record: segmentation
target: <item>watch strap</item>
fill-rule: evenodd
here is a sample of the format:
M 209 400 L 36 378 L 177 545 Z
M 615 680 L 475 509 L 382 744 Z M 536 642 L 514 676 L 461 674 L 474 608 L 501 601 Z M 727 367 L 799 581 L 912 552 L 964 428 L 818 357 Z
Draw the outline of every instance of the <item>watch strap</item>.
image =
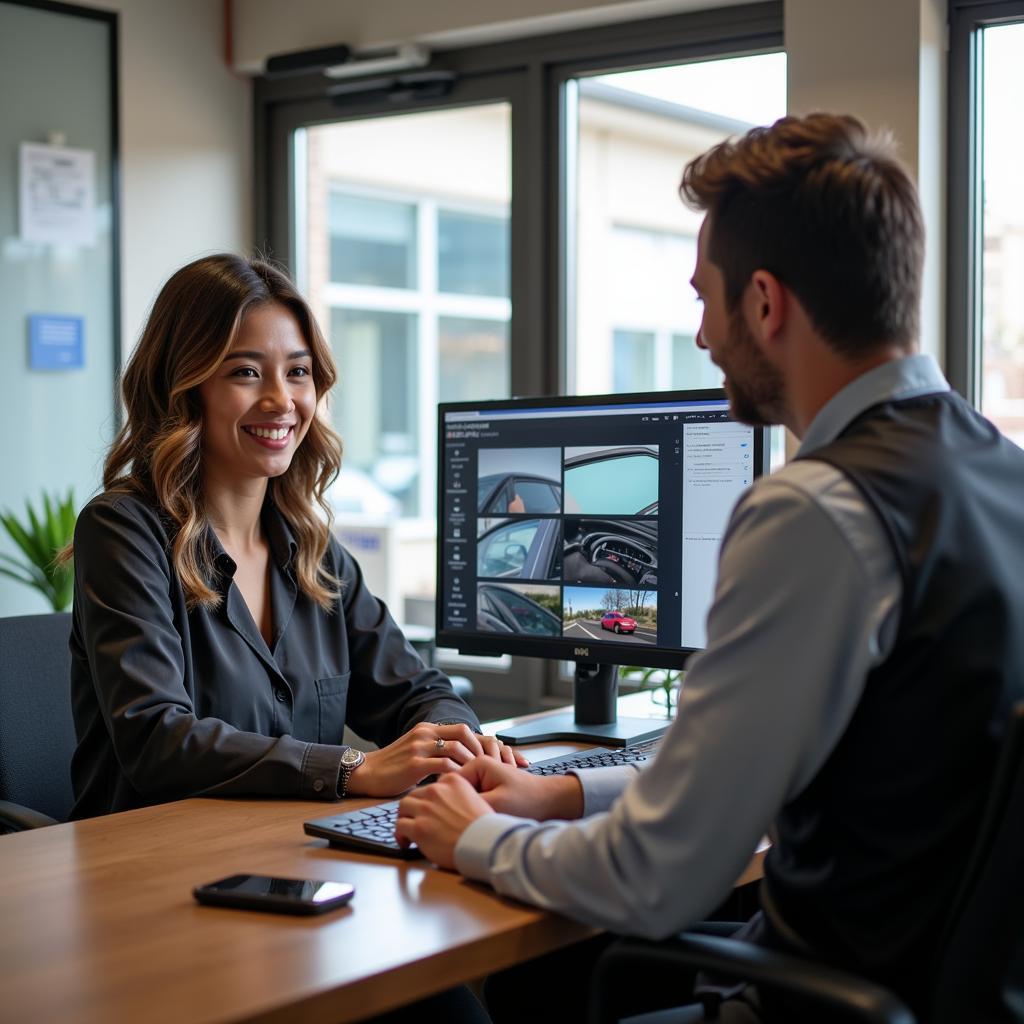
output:
M 345 798 L 348 794 L 348 787 L 351 776 L 354 770 L 362 764 L 365 759 L 365 755 L 353 763 L 347 764 L 343 761 L 340 763 L 338 780 L 336 789 L 338 798 Z

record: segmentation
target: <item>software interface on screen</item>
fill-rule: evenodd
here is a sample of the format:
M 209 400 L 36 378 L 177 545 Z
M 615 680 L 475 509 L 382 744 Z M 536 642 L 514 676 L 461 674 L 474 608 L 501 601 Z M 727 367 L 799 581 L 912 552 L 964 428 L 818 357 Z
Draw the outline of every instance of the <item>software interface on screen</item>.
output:
M 559 638 L 581 644 L 629 645 L 631 652 L 615 648 L 616 659 L 643 662 L 643 648 L 703 648 L 706 614 L 712 597 L 719 547 L 731 509 L 755 474 L 755 430 L 730 420 L 726 398 L 636 404 L 598 404 L 441 410 L 440 620 L 441 631 L 457 637 L 518 640 Z

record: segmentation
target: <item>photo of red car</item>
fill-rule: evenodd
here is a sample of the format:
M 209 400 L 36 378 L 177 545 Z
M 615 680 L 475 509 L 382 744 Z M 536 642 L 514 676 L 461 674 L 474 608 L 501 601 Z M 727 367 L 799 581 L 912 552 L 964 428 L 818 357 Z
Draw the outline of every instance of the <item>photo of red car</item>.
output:
M 612 630 L 616 633 L 634 633 L 637 624 L 635 619 L 625 615 L 619 611 L 609 611 L 604 614 L 601 619 L 601 628 L 604 630 Z

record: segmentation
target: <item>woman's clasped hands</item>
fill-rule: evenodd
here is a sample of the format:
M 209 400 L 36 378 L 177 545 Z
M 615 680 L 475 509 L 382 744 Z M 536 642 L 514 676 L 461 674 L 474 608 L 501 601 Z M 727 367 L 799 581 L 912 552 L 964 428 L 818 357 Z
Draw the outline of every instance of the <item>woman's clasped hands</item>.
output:
M 509 765 L 523 767 L 529 763 L 522 754 L 493 737 L 476 734 L 466 724 L 437 724 L 422 722 L 414 726 L 394 742 L 378 750 L 367 752 L 363 763 L 353 771 L 349 779 L 347 791 L 350 795 L 389 796 L 406 791 L 426 778 L 454 772 L 477 757 L 484 757 Z

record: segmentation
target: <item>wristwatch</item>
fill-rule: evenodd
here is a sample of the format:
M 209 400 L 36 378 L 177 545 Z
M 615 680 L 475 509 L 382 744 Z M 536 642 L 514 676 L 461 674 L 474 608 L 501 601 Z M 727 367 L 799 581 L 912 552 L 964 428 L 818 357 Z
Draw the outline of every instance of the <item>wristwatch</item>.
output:
M 342 753 L 340 761 L 340 770 L 337 789 L 337 794 L 339 798 L 347 797 L 347 791 L 350 778 L 354 770 L 364 763 L 365 757 L 364 752 L 353 747 L 347 747 Z

